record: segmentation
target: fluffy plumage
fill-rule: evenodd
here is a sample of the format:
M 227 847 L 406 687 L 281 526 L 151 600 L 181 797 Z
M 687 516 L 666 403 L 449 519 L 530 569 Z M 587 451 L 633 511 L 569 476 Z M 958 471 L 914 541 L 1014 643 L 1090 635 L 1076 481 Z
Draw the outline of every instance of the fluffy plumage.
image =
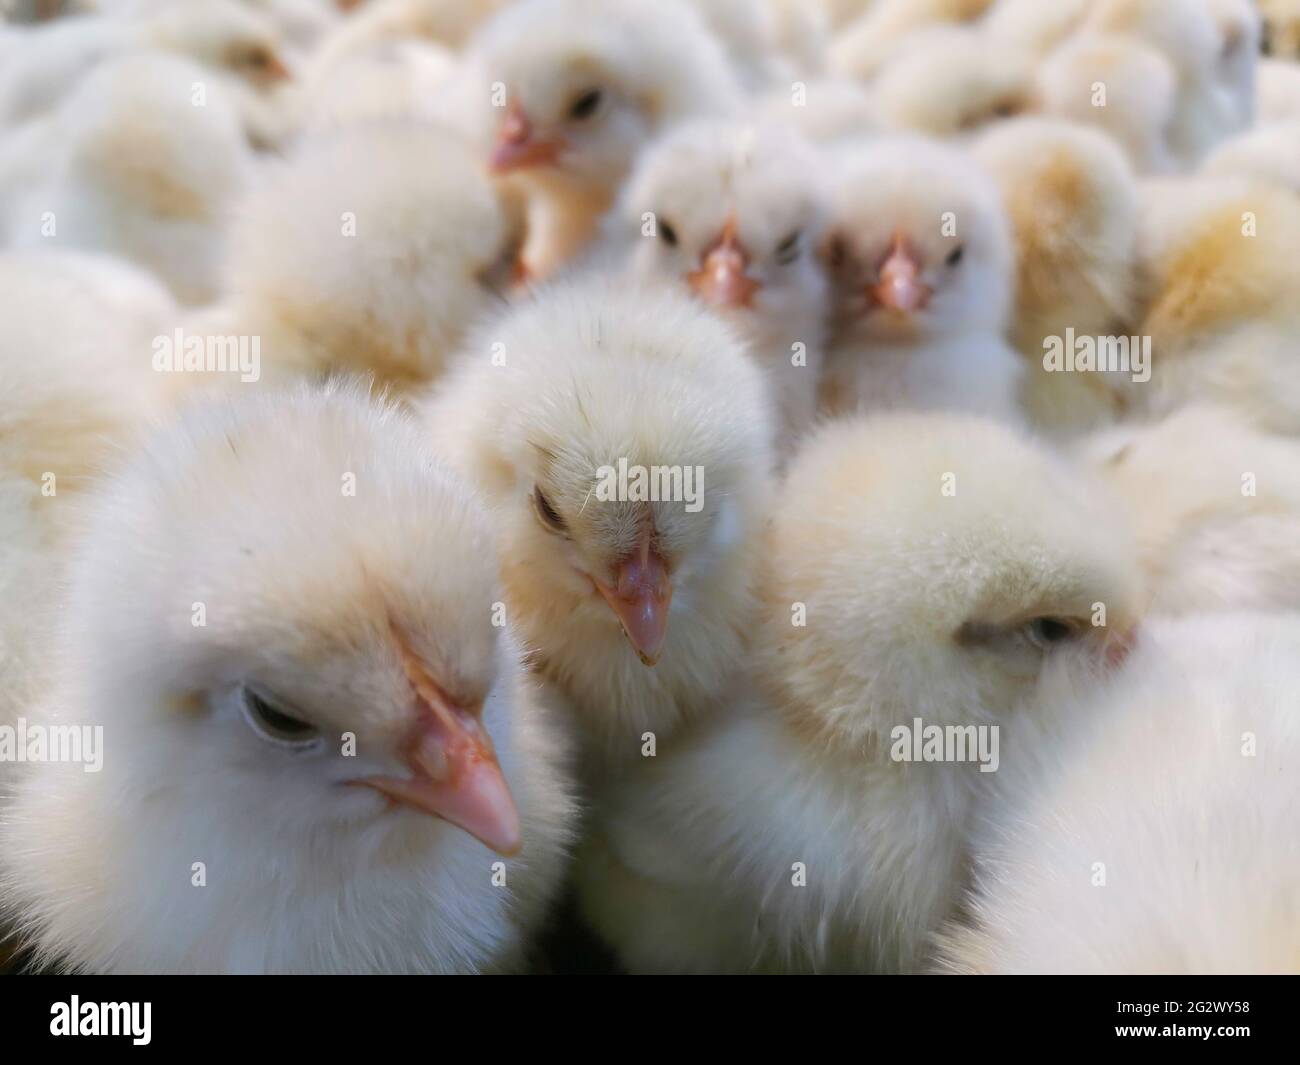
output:
M 974 21 L 992 6 L 993 0 L 877 0 L 856 19 L 836 34 L 829 50 L 828 61 L 831 72 L 843 78 L 866 80 L 878 73 L 893 57 L 911 34 L 939 25 Z
M 1295 901 L 1300 888 L 1300 851 L 1291 828 L 1296 810 L 1293 783 L 1300 761 L 1300 725 L 1292 709 L 1300 647 L 1300 622 L 1290 616 L 1223 614 L 1145 624 L 1133 655 L 1108 684 L 1061 674 L 1044 693 L 1059 706 L 1058 726 L 1009 750 L 997 780 L 998 798 L 979 849 L 971 927 L 953 928 L 944 948 L 944 969 L 979 973 L 1294 973 L 1300 960 Z
M 997 187 L 965 153 L 921 138 L 879 138 L 846 150 L 835 169 L 827 237 L 823 250 L 832 278 L 832 335 L 823 384 L 822 407 L 834 415 L 862 408 L 957 409 L 1018 421 L 1021 360 L 1003 338 L 1011 305 L 1014 266 L 1010 229 Z
M 508 633 L 490 624 L 497 579 L 483 549 L 492 529 L 465 486 L 430 461 L 416 428 L 348 393 L 304 393 L 195 410 L 136 457 L 95 501 L 72 573 L 54 656 L 65 669 L 24 713 L 33 722 L 103 726 L 105 759 L 97 774 L 70 763 L 26 765 L 0 831 L 6 901 L 41 959 L 78 970 L 118 972 L 470 972 L 513 966 L 558 879 L 573 809 L 562 767 L 563 746 Z M 492 749 L 519 811 L 522 851 L 504 862 L 505 883 L 493 883 L 496 854 L 448 821 L 390 801 L 379 788 L 344 785 L 381 774 L 399 786 L 413 758 L 412 806 L 458 784 L 437 784 L 421 754 L 447 736 L 443 765 L 460 764 L 456 737 Z M 202 626 L 192 622 L 199 602 L 207 609 Z
M 1300 115 L 1291 120 L 1262 124 L 1220 144 L 1205 160 L 1200 172 L 1213 176 L 1239 176 L 1276 183 L 1300 195 Z
M 426 413 L 437 447 L 470 473 L 494 508 L 508 609 L 539 669 L 572 699 L 594 772 L 638 757 L 647 730 L 663 741 L 683 722 L 711 711 L 743 647 L 753 602 L 753 561 L 771 461 L 772 424 L 761 375 L 727 326 L 685 295 L 594 280 L 546 288 L 473 336 Z M 652 501 L 599 489 L 601 466 L 617 468 L 621 459 L 633 467 L 681 467 L 684 476 L 702 467 L 696 498 Z
M 612 243 L 630 260 L 630 275 L 642 284 L 663 282 L 693 294 L 733 326 L 767 377 L 773 404 L 780 415 L 783 441 L 788 444 L 813 424 L 824 349 L 827 285 L 816 256 L 825 220 L 825 191 L 818 177 L 821 160 L 795 133 L 778 128 L 699 119 L 672 130 L 642 157 L 628 182 L 609 228 Z M 646 212 L 654 216 L 653 232 L 647 232 Z
M 891 760 L 892 730 L 920 716 L 926 724 L 1012 728 L 1021 715 L 1033 713 L 1033 692 L 1044 663 L 1059 653 L 1099 649 L 1134 621 L 1136 578 L 1122 526 L 1086 477 L 996 423 L 939 415 L 889 415 L 834 423 L 812 439 L 792 466 L 775 506 L 763 567 L 763 615 L 745 675 L 752 685 L 733 690 L 729 711 L 628 769 L 595 799 L 592 843 L 577 855 L 575 869 L 585 913 L 636 971 L 908 971 L 924 964 L 928 937 L 949 914 L 960 893 L 968 827 L 976 801 L 993 779 L 970 762 L 903 763 Z M 1090 627 L 1098 602 L 1106 603 L 1108 629 Z

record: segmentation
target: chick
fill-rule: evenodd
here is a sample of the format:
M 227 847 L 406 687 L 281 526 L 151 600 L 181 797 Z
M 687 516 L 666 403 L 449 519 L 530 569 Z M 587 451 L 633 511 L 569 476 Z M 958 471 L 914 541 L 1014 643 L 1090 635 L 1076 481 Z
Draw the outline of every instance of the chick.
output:
M 1262 124 L 1219 145 L 1206 159 L 1200 173 L 1214 176 L 1238 175 L 1256 180 L 1276 183 L 1300 194 L 1300 116 L 1291 120 Z
M 1083 453 L 1135 515 L 1140 558 L 1149 586 L 1151 610 L 1165 614 L 1237 609 L 1300 610 L 1300 463 L 1300 447 L 1294 439 L 1261 433 L 1232 412 L 1204 406 L 1187 407 L 1156 423 L 1121 427 L 1100 433 L 1084 442 Z
M 1040 0 L 998 0 L 977 24 L 988 35 L 1016 48 L 1022 54 L 1039 60 L 1078 30 L 1088 10 L 1090 0 L 1055 0 L 1047 5 Z
M 948 27 L 911 35 L 899 49 L 897 57 L 882 69 L 870 87 L 879 122 L 896 130 L 909 130 L 941 137 L 962 137 L 1030 108 L 1032 63 L 1022 52 L 974 28 Z
M 1143 290 L 1148 294 L 1145 311 L 1134 333 L 1150 339 L 1153 368 L 1151 381 L 1137 393 L 1143 409 L 1156 417 L 1193 402 L 1207 401 L 1233 407 L 1266 431 L 1300 434 L 1300 381 L 1294 371 L 1293 335 L 1300 324 L 1300 310 L 1293 296 L 1300 290 L 1300 266 L 1292 252 L 1300 241 L 1300 206 L 1294 194 L 1274 184 L 1239 179 L 1203 178 L 1146 182 L 1139 210 L 1138 248 Z
M 494 508 L 508 612 L 542 672 L 573 701 L 590 777 L 636 759 L 650 732 L 662 743 L 682 722 L 710 711 L 744 647 L 753 601 L 753 563 L 772 459 L 772 419 L 761 374 L 730 329 L 696 301 L 665 288 L 643 290 L 603 278 L 583 278 L 545 289 L 478 331 L 427 407 L 427 422 L 438 448 L 472 476 Z
M 1238 0 L 1229 0 L 1228 4 L 1203 0 L 1099 0 L 1091 6 L 1084 28 L 1104 34 L 1120 34 L 1158 51 L 1171 64 L 1177 81 L 1176 102 L 1168 132 L 1168 144 L 1174 158 L 1181 168 L 1194 168 L 1214 144 L 1249 124 L 1253 91 L 1253 70 L 1258 47 L 1258 18 Z M 1226 12 L 1227 5 L 1236 12 Z
M 1258 66 L 1256 109 L 1258 117 L 1262 123 L 1285 120 L 1300 119 L 1300 69 L 1295 62 L 1263 60 Z
M 0 221 L 12 248 L 83 249 L 117 254 L 155 273 L 183 303 L 207 302 L 218 294 L 222 231 L 228 206 L 251 180 L 254 165 L 233 103 L 218 85 L 205 86 L 202 67 L 159 52 L 110 59 L 85 76 L 52 117 L 16 138 L 0 141 L 0 187 L 13 186 L 14 195 Z M 41 173 L 19 187 L 33 147 L 40 147 Z
M 453 121 L 463 114 L 478 122 L 477 133 L 495 136 L 495 147 L 485 149 L 493 173 L 515 177 L 530 196 L 528 267 L 538 277 L 551 272 L 589 241 L 639 150 L 672 123 L 693 115 L 723 115 L 736 112 L 743 98 L 738 79 L 722 48 L 694 11 L 677 0 L 524 0 L 506 8 L 484 26 L 467 47 L 465 73 L 447 99 L 447 115 Z
M 1020 419 L 1018 392 L 1023 372 L 1020 359 L 1003 338 L 1011 303 L 1014 264 L 1010 230 L 997 187 L 964 153 L 920 138 L 880 138 L 846 152 L 835 171 L 827 238 L 822 249 L 832 280 L 832 333 L 820 402 L 827 413 L 840 414 L 861 408 L 959 409 L 1015 421 Z
M 876 0 L 865 12 L 835 35 L 828 54 L 829 70 L 837 76 L 857 80 L 868 80 L 880 71 L 897 53 L 898 48 L 911 33 L 938 25 L 975 21 L 993 5 L 993 0 Z
M 1075 469 L 996 423 L 952 415 L 893 414 L 832 423 L 811 439 L 795 461 L 774 504 L 762 569 L 762 616 L 744 673 L 751 683 L 732 692 L 730 711 L 628 770 L 593 799 L 593 842 L 577 854 L 574 867 L 584 911 L 633 971 L 912 971 L 925 964 L 928 936 L 949 916 L 960 894 L 970 818 L 995 775 L 974 764 L 977 728 L 1009 731 L 1034 709 L 1034 689 L 1045 664 L 1061 653 L 1093 654 L 1117 646 L 1135 618 L 1136 580 L 1124 535 L 1107 503 Z M 968 761 L 900 761 L 897 729 L 913 730 L 919 717 L 925 725 L 970 727 Z M 984 765 L 991 765 L 993 733 L 986 733 Z M 1106 628 L 1095 626 L 1099 603 L 1106 605 Z
M 262 356 L 271 375 L 284 372 L 323 376 L 333 371 L 374 374 L 380 384 L 406 390 L 435 378 L 467 326 L 504 298 L 512 283 L 522 240 L 522 208 L 492 188 L 470 149 L 453 133 L 414 123 L 397 121 L 360 126 L 304 142 L 289 158 L 270 167 L 236 212 L 226 270 L 234 332 L 260 337 Z
M 819 78 L 799 83 L 794 90 L 787 88 L 774 89 L 760 98 L 757 114 L 760 119 L 777 123 L 795 129 L 808 141 L 815 144 L 825 144 L 856 139 L 879 131 L 881 125 L 873 96 L 864 86 L 853 82 L 828 78 Z
M 10 49 L 0 73 L 0 128 L 49 112 L 88 73 L 106 59 L 141 50 L 162 49 L 203 65 L 209 76 L 226 75 L 261 93 L 272 93 L 290 76 L 274 24 L 233 0 L 188 0 L 183 4 L 159 4 L 130 17 L 91 16 L 57 20 L 49 24 L 14 30 L 19 42 Z
M 1135 168 L 1144 173 L 1170 173 L 1185 168 L 1171 140 L 1179 104 L 1177 71 L 1158 49 L 1124 35 L 1087 32 L 1074 35 L 1044 58 L 1036 73 L 1032 92 L 1037 110 L 1056 117 L 1099 127 L 1122 147 Z
M 54 655 L 69 666 L 24 713 L 33 723 L 99 726 L 110 740 L 97 773 L 75 763 L 26 765 L 0 831 L 4 895 L 40 962 L 88 972 L 474 972 L 514 967 L 561 875 L 573 808 L 563 764 L 563 743 L 508 633 L 490 623 L 497 579 L 482 549 L 492 529 L 467 487 L 430 460 L 414 426 L 348 392 L 304 392 L 194 410 L 132 460 L 95 502 L 74 564 Z
M 1068 674 L 1054 679 L 1049 694 L 1062 707 L 1057 727 L 1018 747 L 997 775 L 998 799 L 979 847 L 969 926 L 954 926 L 946 940 L 942 967 L 949 971 L 981 973 L 1295 973 L 1300 954 L 1293 903 L 1300 889 L 1300 850 L 1294 836 L 1295 776 L 1300 769 L 1300 734 L 1293 704 L 1300 650 L 1300 620 L 1276 615 L 1225 614 L 1147 623 L 1127 664 L 1105 684 Z
M 972 145 L 972 154 L 1000 186 L 1013 231 L 1016 263 L 1015 299 L 1010 338 L 1028 364 L 1023 397 L 1030 420 L 1044 432 L 1062 436 L 1114 421 L 1128 407 L 1131 376 L 1117 373 L 1050 373 L 1044 358 L 1048 345 L 1069 335 L 1105 336 L 1124 335 L 1140 307 L 1136 237 L 1138 194 L 1134 173 L 1122 151 L 1099 130 L 1051 118 L 1027 117 L 994 128 Z
M 818 180 L 820 159 L 799 136 L 780 128 L 703 119 L 682 124 L 647 150 L 629 179 L 611 228 L 614 243 L 630 260 L 630 275 L 640 284 L 666 283 L 689 291 L 733 326 L 764 373 L 780 423 L 779 437 L 787 445 L 813 424 L 823 353 L 828 285 L 815 255 L 824 225 L 825 197 Z

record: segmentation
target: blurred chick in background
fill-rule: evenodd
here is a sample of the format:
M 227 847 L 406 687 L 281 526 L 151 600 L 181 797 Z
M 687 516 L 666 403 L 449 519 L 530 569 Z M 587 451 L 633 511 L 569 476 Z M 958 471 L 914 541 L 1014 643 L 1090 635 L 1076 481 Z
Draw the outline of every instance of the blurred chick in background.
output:
M 902 414 L 837 422 L 814 437 L 796 460 L 775 503 L 762 569 L 762 614 L 752 654 L 729 696 L 730 707 L 665 751 L 631 766 L 594 799 L 593 839 L 574 864 L 584 912 L 635 972 L 912 971 L 925 963 L 929 937 L 952 912 L 962 890 L 970 818 L 995 778 L 971 761 L 918 763 L 890 758 L 895 727 L 1002 725 L 1035 713 L 1034 687 L 1047 662 L 1070 650 L 1099 655 L 1122 638 L 1137 616 L 1138 588 L 1125 530 L 1105 498 L 1076 470 L 995 423 L 953 416 Z M 1105 604 L 1107 628 L 1095 626 L 1098 603 Z
M 599 278 L 545 288 L 475 334 L 425 411 L 436 449 L 469 474 L 494 509 L 509 618 L 518 628 L 537 670 L 562 688 L 573 703 L 591 774 L 638 758 L 649 731 L 663 745 L 679 725 L 712 711 L 745 645 L 753 606 L 755 549 L 766 506 L 774 427 L 762 376 L 730 329 L 696 301 L 670 290 L 639 291 Z M 637 495 L 629 480 L 636 472 L 678 471 L 677 491 Z M 626 489 L 608 480 L 623 464 L 629 471 Z
M 666 134 L 638 161 L 608 228 L 615 252 L 630 260 L 630 278 L 641 284 L 669 284 L 690 292 L 732 325 L 767 378 L 772 403 L 780 418 L 780 439 L 787 448 L 813 424 L 825 342 L 827 283 L 816 257 L 825 221 L 826 194 L 817 172 L 818 157 L 795 133 L 780 128 L 695 119 Z
M 510 636 L 490 623 L 497 581 L 490 559 L 491 526 L 465 485 L 431 463 L 415 427 L 350 390 L 251 398 L 190 411 L 182 424 L 152 441 L 96 497 L 72 572 L 53 656 L 66 665 L 23 711 L 34 722 L 101 726 L 113 749 L 96 773 L 76 763 L 22 766 L 0 832 L 0 891 L 43 963 L 84 972 L 480 972 L 516 968 L 561 874 L 573 814 L 561 737 Z
M 844 150 L 836 162 L 824 256 L 831 280 L 832 330 L 822 391 L 823 410 L 834 415 L 865 409 L 948 409 L 979 413 L 1011 421 L 1020 420 L 1021 361 L 1004 339 L 1012 299 L 1013 267 L 1010 229 L 997 187 L 968 156 L 935 140 L 901 138 L 866 142 Z

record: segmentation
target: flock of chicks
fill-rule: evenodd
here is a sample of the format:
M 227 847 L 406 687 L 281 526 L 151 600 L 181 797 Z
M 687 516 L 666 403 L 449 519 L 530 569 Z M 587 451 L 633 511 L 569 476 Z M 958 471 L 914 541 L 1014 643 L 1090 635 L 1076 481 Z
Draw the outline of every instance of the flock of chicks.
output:
M 51 22 L 0 31 L 0 727 L 103 727 L 103 765 L 0 762 L 0 908 L 36 965 L 106 972 L 498 972 L 530 968 L 563 894 L 628 971 L 1294 971 L 1300 968 L 1300 717 L 1300 382 L 1292 340 L 1300 316 L 1300 14 L 1281 0 L 470 0 L 98 0 Z M 998 730 L 1000 762 L 897 760 L 890 737 L 919 725 Z M 1149 343 L 1149 370 L 1049 370 L 1043 352 L 1063 336 Z M 596 494 L 601 469 L 619 465 L 697 473 L 695 498 Z M 253 339 L 254 363 L 211 363 Z

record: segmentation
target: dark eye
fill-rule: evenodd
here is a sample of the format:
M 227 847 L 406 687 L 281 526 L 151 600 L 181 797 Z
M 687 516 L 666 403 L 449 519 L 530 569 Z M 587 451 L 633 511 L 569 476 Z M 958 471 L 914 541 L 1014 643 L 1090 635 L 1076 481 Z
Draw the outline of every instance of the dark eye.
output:
M 575 120 L 584 120 L 592 116 L 600 106 L 604 95 L 600 89 L 592 89 L 583 93 L 574 101 L 569 110 L 569 117 Z
M 659 234 L 664 243 L 670 246 L 676 246 L 678 242 L 678 237 L 673 227 L 665 221 L 660 220 L 658 227 Z
M 959 245 L 948 254 L 945 261 L 948 267 L 955 267 L 960 263 L 964 255 L 964 245 Z
M 280 745 L 299 748 L 314 745 L 320 736 L 319 729 L 289 712 L 280 703 L 245 686 L 243 690 L 243 707 L 245 717 L 253 731 L 261 738 Z
M 838 235 L 831 238 L 826 247 L 826 261 L 829 268 L 833 270 L 840 270 L 844 265 L 847 258 L 847 249 L 844 239 Z
M 1080 629 L 1078 623 L 1072 619 L 1047 616 L 1033 619 L 1024 626 L 1024 632 L 1030 643 L 1039 648 L 1045 650 L 1074 638 Z
M 263 68 L 269 66 L 270 62 L 270 58 L 269 54 L 263 51 L 255 51 L 250 54 L 248 62 L 253 68 Z
M 779 263 L 788 264 L 798 258 L 800 250 L 800 241 L 801 233 L 796 230 L 783 239 L 776 249 L 776 257 Z
M 532 496 L 534 510 L 539 520 L 548 531 L 554 532 L 562 535 L 566 533 L 567 527 L 563 519 L 539 488 L 535 487 Z

